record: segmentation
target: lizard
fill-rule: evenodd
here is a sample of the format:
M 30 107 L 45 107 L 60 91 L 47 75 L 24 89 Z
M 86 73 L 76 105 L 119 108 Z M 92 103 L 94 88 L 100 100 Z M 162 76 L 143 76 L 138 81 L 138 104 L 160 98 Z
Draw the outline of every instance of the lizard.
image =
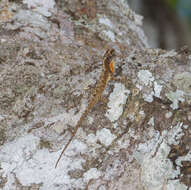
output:
M 78 121 L 74 128 L 73 134 L 71 136 L 69 140 L 65 146 L 64 147 L 56 163 L 55 168 L 56 168 L 62 156 L 69 145 L 73 139 L 76 134 L 78 130 L 78 129 L 82 123 L 82 122 L 88 114 L 89 112 L 100 99 L 102 94 L 105 89 L 108 82 L 112 77 L 114 72 L 114 64 L 115 64 L 113 60 L 116 55 L 115 54 L 115 50 L 113 49 L 108 49 L 105 53 L 103 57 L 102 66 L 102 71 L 98 81 L 95 88 L 94 93 L 92 93 L 92 97 L 89 102 L 88 105 Z

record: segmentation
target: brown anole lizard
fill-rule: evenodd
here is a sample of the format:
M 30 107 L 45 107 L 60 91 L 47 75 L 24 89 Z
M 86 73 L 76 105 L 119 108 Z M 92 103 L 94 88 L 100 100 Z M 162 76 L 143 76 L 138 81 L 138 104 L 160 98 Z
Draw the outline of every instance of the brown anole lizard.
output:
M 81 116 L 76 125 L 74 128 L 74 131 L 72 135 L 62 151 L 56 163 L 55 168 L 56 168 L 62 156 L 69 145 L 77 132 L 77 131 L 85 117 L 87 116 L 89 112 L 93 107 L 99 100 L 102 94 L 105 89 L 108 82 L 111 78 L 113 76 L 114 70 L 114 63 L 113 59 L 115 56 L 115 50 L 113 49 L 108 49 L 104 55 L 103 58 L 103 65 L 102 72 L 100 76 L 99 80 L 95 88 L 95 90 L 93 94 L 92 93 L 92 98 L 89 103 L 87 107 Z

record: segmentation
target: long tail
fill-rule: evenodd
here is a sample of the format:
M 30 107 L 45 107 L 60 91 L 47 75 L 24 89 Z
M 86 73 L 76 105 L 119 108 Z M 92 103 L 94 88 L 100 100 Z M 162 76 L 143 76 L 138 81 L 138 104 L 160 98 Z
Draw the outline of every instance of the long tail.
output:
M 77 123 L 74 129 L 74 131 L 69 140 L 62 151 L 56 163 L 55 168 L 56 168 L 62 156 L 69 145 L 73 139 L 73 138 L 76 134 L 79 127 L 84 119 L 87 115 L 89 111 L 95 104 L 94 102 L 90 102 L 90 103 L 86 109 L 83 113 L 81 117 Z

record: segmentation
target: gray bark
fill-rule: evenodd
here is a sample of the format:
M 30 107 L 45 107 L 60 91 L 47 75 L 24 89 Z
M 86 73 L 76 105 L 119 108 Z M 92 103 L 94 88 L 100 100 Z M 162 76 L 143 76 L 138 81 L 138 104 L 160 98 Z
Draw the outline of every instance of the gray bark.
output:
M 88 1 L 84 3 L 75 0 L 54 2 L 50 0 L 45 3 L 30 5 L 30 1 L 19 2 L 2 2 L 0 17 L 1 21 L 0 28 L 0 164 L 0 188 L 5 190 L 24 189 L 56 190 L 89 189 L 150 190 L 159 190 L 168 189 L 185 190 L 190 187 L 191 145 L 190 127 L 191 115 L 191 58 L 190 53 L 187 49 L 166 51 L 159 49 L 149 49 L 142 27 L 142 17 L 131 11 L 125 1 L 120 0 Z M 53 168 L 63 146 L 67 142 L 75 125 L 88 104 L 89 98 L 101 72 L 102 57 L 107 49 L 112 47 L 117 51 L 115 75 L 115 79 L 110 81 L 103 95 L 105 101 L 99 103 L 92 109 L 80 128 L 75 138 L 70 145 L 61 160 L 57 169 Z

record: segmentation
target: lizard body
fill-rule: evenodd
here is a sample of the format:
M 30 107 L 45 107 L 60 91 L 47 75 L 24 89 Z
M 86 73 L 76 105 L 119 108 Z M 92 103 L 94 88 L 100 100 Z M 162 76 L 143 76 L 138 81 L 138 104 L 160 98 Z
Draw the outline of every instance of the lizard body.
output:
M 89 103 L 87 107 L 81 116 L 74 128 L 74 131 L 72 135 L 62 151 L 56 163 L 55 168 L 56 168 L 62 156 L 69 145 L 77 132 L 77 131 L 85 117 L 87 116 L 89 112 L 93 107 L 99 100 L 102 94 L 105 89 L 108 82 L 111 78 L 113 74 L 114 70 L 114 63 L 113 58 L 115 57 L 115 53 L 114 49 L 108 49 L 104 55 L 103 60 L 103 67 L 102 72 L 100 76 L 99 80 L 95 88 L 95 90 L 93 94 L 92 93 L 92 98 Z

